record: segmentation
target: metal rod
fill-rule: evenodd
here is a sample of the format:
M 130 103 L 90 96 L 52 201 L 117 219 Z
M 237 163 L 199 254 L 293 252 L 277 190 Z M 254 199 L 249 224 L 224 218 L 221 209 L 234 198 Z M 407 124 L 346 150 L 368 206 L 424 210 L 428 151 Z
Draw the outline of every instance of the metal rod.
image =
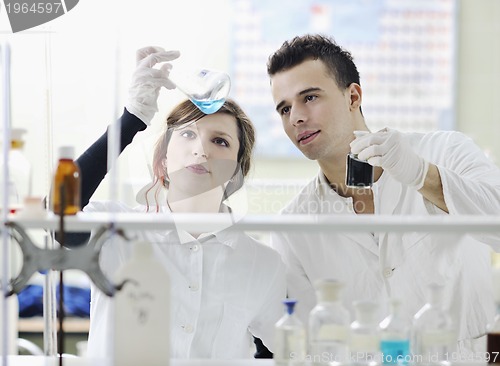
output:
M 194 214 L 112 213 L 89 213 L 81 212 L 76 216 L 67 217 L 65 221 L 66 232 L 87 231 L 112 222 L 117 229 L 128 230 L 159 230 L 174 229 L 180 226 L 197 225 L 203 230 L 209 230 L 216 229 L 227 223 L 227 230 L 278 231 L 300 231 L 309 230 L 315 232 L 323 231 L 328 232 L 367 232 L 371 231 L 384 232 L 433 232 L 476 233 L 480 232 L 491 233 L 500 233 L 500 215 L 444 215 L 422 216 L 368 215 L 280 215 L 276 214 L 264 215 L 253 215 L 249 214 L 232 224 L 230 214 Z M 24 219 L 20 217 L 12 216 L 12 221 L 26 228 L 40 228 L 57 229 L 57 216 L 49 216 L 41 220 Z
M 64 342 L 65 335 L 63 326 L 64 314 L 64 280 L 63 272 L 62 268 L 59 273 L 59 305 L 58 318 L 59 322 L 58 337 L 58 346 L 59 362 L 59 366 L 63 366 Z M 65 229 L 64 222 L 66 205 L 67 201 L 66 196 L 66 186 L 65 182 L 66 180 L 65 178 L 59 188 L 60 200 L 60 208 L 59 215 L 60 219 L 59 223 L 58 240 L 60 247 L 58 250 L 64 250 L 65 238 Z
M 10 45 L 6 42 L 1 44 L 0 54 L 1 52 L 2 78 L 2 107 L 3 111 L 2 118 L 3 140 L 3 151 L 2 171 L 3 183 L 1 188 L 3 193 L 1 205 L 2 205 L 1 215 L 2 215 L 2 270 L 1 277 L 4 284 L 9 277 L 10 238 L 8 232 L 5 228 L 9 212 L 9 171 L 8 160 L 10 145 L 11 111 L 10 88 Z M 3 285 L 2 298 L 2 324 L 4 324 L 2 331 L 2 365 L 7 365 L 7 357 L 9 346 L 8 327 L 9 315 L 9 310 L 8 301 L 6 297 L 7 286 Z

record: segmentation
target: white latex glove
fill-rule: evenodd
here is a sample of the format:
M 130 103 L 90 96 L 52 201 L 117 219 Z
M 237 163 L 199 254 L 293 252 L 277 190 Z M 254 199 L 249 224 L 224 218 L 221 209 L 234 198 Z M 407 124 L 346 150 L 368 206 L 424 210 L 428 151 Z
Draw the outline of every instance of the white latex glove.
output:
M 172 61 L 180 56 L 179 51 L 165 51 L 163 48 L 150 46 L 138 50 L 136 54 L 137 60 L 137 67 L 133 75 L 131 85 L 129 89 L 129 97 L 126 105 L 126 109 L 143 121 L 146 125 L 150 125 L 152 119 L 158 110 L 157 101 L 161 87 L 165 87 L 168 89 L 175 89 L 175 84 L 168 79 L 169 73 L 172 66 L 170 63 L 165 63 L 158 69 L 152 68 L 158 63 Z
M 400 182 L 417 190 L 422 188 L 428 169 L 428 162 L 414 152 L 409 143 L 399 131 L 386 128 L 375 133 L 370 133 L 357 138 L 351 142 L 351 152 L 358 155 L 358 159 L 367 161 L 370 165 L 381 167 L 394 178 Z

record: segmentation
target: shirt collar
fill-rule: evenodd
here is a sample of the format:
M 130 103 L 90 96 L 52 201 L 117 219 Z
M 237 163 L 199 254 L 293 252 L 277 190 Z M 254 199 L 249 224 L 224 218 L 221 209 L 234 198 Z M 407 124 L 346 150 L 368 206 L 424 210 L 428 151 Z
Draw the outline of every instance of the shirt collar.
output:
M 237 236 L 235 232 L 231 233 L 226 229 L 231 226 L 234 222 L 229 214 L 229 208 L 225 205 L 223 205 L 221 211 L 227 219 L 222 222 L 220 228 L 214 231 L 202 233 L 196 238 L 189 233 L 184 227 L 180 226 L 177 227 L 177 230 L 172 230 L 169 234 L 169 236 L 175 236 L 179 240 L 181 244 L 185 244 L 195 242 L 203 243 L 215 238 L 221 243 L 226 245 L 230 247 L 233 247 L 236 241 Z M 160 206 L 160 212 L 167 213 L 172 213 L 168 205 Z
M 226 230 L 216 231 L 208 233 L 204 233 L 200 234 L 198 238 L 196 238 L 186 231 L 182 230 L 177 230 L 177 238 L 181 244 L 187 244 L 197 242 L 201 244 L 205 243 L 214 239 L 223 244 L 229 247 L 233 248 L 237 242 L 237 238 L 239 234 L 235 232 L 231 233 Z M 176 235 L 176 232 L 171 232 L 171 235 Z
M 316 210 L 316 213 L 330 214 L 353 213 L 352 204 L 352 197 L 342 197 L 332 188 L 329 182 L 321 170 L 320 170 L 313 182 L 313 192 L 318 202 L 318 207 L 311 206 L 311 208 Z
M 227 220 L 225 219 L 217 229 L 212 232 L 203 233 L 196 239 L 187 231 L 190 229 L 178 226 L 176 230 L 169 233 L 169 236 L 174 236 L 183 244 L 195 241 L 202 242 L 207 241 L 214 237 L 222 243 L 232 248 L 237 241 L 239 233 L 233 232 L 229 232 L 228 228 L 241 219 L 245 215 L 248 210 L 247 203 L 247 199 L 237 199 L 238 196 L 245 198 L 247 194 L 244 186 L 236 192 L 232 194 L 227 201 L 228 205 L 223 203 L 221 207 L 221 212 Z M 155 183 L 151 182 L 145 186 L 137 193 L 136 198 L 137 202 L 142 205 L 153 202 L 166 202 L 167 194 L 167 190 L 159 181 Z M 158 207 L 159 212 L 164 213 L 173 213 L 167 204 L 163 204 Z M 156 210 L 156 207 L 150 207 L 150 211 Z M 228 210 L 231 205 L 232 211 Z
M 319 195 L 319 197 L 323 197 L 332 190 L 329 183 L 324 174 L 321 170 L 320 170 L 315 180 L 315 186 L 314 184 L 315 189 L 315 193 Z
M 320 170 L 314 182 L 314 191 L 320 199 L 334 198 L 335 199 L 346 200 L 346 198 L 341 196 L 331 187 L 330 183 L 327 179 L 323 172 Z

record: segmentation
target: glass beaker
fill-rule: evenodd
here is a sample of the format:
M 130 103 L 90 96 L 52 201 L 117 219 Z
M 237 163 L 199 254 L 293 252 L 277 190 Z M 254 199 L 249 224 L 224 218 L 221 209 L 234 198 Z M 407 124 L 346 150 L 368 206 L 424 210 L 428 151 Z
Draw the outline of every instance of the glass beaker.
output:
M 191 73 L 177 72 L 174 66 L 168 78 L 176 85 L 177 89 L 186 95 L 192 103 L 198 107 L 204 114 L 212 114 L 218 111 L 225 101 L 230 91 L 230 79 L 229 75 L 223 72 L 209 69 L 202 69 Z
M 372 165 L 365 161 L 358 159 L 357 155 L 352 153 L 347 154 L 346 171 L 346 183 L 347 187 L 358 188 L 362 188 L 371 187 L 374 181 L 374 170 Z M 359 137 L 369 133 L 368 131 L 354 131 L 354 136 Z

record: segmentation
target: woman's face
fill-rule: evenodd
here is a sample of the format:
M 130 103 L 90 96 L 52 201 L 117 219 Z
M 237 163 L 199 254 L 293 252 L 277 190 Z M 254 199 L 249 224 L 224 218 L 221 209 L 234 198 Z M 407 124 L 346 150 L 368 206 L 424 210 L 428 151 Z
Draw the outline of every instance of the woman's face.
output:
M 167 150 L 166 167 L 171 191 L 174 187 L 177 192 L 181 191 L 185 193 L 186 198 L 208 191 L 224 184 L 233 176 L 237 165 L 237 159 L 239 148 L 238 129 L 235 117 L 227 114 L 215 113 L 204 117 L 194 123 L 179 127 L 173 131 Z

